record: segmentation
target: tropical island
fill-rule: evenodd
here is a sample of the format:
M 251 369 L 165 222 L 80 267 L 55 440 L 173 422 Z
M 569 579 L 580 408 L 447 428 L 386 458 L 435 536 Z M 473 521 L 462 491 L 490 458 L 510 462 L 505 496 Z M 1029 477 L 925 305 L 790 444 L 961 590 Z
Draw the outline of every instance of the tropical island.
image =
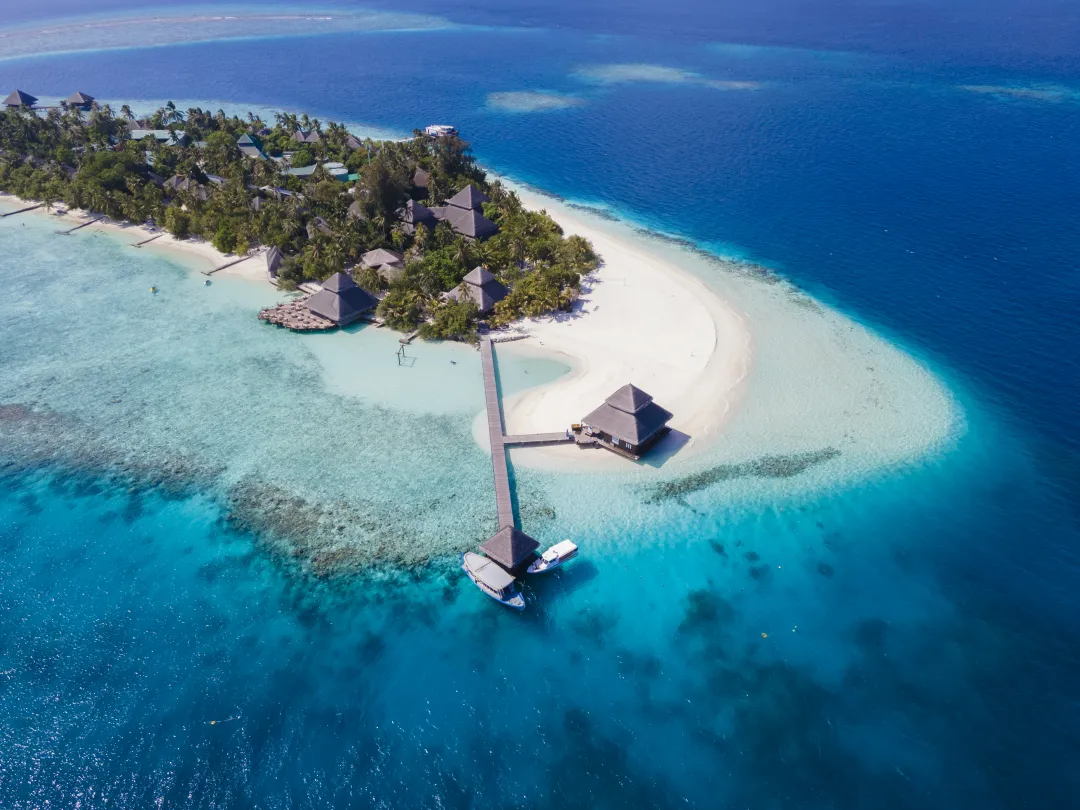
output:
M 433 339 L 474 339 L 480 321 L 493 327 L 571 307 L 577 297 L 582 276 L 596 269 L 600 261 L 588 239 L 567 235 L 545 211 L 526 210 L 517 194 L 485 176 L 464 140 L 451 127 L 429 127 L 402 141 L 357 139 L 342 124 L 281 112 L 270 123 L 250 113 L 246 118 L 194 108 L 183 111 L 170 102 L 141 120 L 125 104 L 118 112 L 79 91 L 56 106 L 41 107 L 34 96 L 16 89 L 0 114 L 0 191 L 52 207 L 58 203 L 133 224 L 164 228 L 177 239 L 203 238 L 221 252 L 241 256 L 264 251 L 271 280 L 285 291 L 326 281 L 334 300 L 352 295 L 348 316 L 373 308 L 386 326 Z M 353 319 L 314 309 L 310 328 L 331 328 Z

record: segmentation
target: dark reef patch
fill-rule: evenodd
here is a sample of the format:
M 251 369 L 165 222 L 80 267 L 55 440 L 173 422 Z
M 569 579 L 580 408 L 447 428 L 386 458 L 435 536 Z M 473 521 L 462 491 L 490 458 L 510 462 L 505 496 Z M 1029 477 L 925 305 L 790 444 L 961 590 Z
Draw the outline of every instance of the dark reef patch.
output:
M 688 494 L 702 490 L 721 482 L 750 477 L 777 479 L 791 478 L 804 472 L 814 466 L 824 463 L 841 455 L 840 451 L 833 448 L 825 448 L 821 450 L 777 456 L 766 456 L 747 462 L 720 465 L 644 489 L 646 503 L 658 503 L 681 498 Z

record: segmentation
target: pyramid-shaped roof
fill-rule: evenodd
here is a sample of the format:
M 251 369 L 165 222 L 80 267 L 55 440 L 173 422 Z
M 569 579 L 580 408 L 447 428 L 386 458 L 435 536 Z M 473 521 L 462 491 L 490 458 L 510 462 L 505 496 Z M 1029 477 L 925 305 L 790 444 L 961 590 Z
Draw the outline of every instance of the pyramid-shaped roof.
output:
M 606 403 L 626 413 L 636 413 L 640 411 L 652 401 L 653 397 L 632 384 L 627 384 L 620 388 L 606 399 Z
M 381 248 L 365 252 L 361 258 L 362 263 L 368 267 L 375 268 L 385 265 L 401 265 L 404 259 L 403 255 L 397 252 Z
M 503 528 L 485 542 L 479 549 L 506 569 L 512 569 L 531 558 L 539 547 L 539 543 L 529 536 L 515 527 L 511 526 Z
M 306 301 L 307 308 L 312 312 L 341 326 L 351 323 L 364 313 L 374 308 L 378 303 L 376 298 L 361 288 L 346 273 L 338 272 L 324 282 L 321 289 Z
M 468 273 L 463 280 L 468 283 L 476 286 L 480 286 L 496 280 L 495 276 L 480 265 Z
M 77 91 L 65 100 L 68 104 L 80 106 L 89 105 L 95 100 L 94 97 L 80 91 Z
M 4 104 L 7 106 L 33 106 L 39 99 L 23 91 L 16 89 L 5 99 Z
M 277 278 L 279 269 L 284 257 L 282 251 L 276 246 L 270 249 L 266 254 L 267 274 L 272 278 Z
M 499 228 L 495 223 L 483 216 L 480 212 L 470 209 L 461 209 L 451 206 L 447 206 L 442 209 L 444 219 L 448 221 L 454 231 L 467 237 L 481 240 L 493 235 L 498 232 Z M 439 211 L 435 211 L 436 217 Z
M 322 284 L 322 289 L 338 293 L 358 287 L 354 280 L 346 274 L 339 271 L 333 275 Z
M 479 209 L 482 203 L 490 201 L 490 198 L 481 192 L 470 184 L 453 196 L 447 203 L 447 205 L 465 209 L 474 210 Z

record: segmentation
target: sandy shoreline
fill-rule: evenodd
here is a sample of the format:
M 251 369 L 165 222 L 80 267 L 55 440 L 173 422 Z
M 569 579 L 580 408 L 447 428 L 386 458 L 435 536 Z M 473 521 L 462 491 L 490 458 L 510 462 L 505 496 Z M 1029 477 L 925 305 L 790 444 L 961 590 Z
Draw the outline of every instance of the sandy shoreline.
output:
M 84 227 L 85 231 L 97 230 L 127 237 L 132 245 L 152 237 L 158 237 L 139 248 L 162 255 L 195 260 L 199 270 L 211 269 L 236 260 L 239 256 L 221 253 L 208 242 L 194 237 L 184 240 L 177 239 L 162 228 L 154 229 L 144 226 L 118 223 L 106 219 Z M 97 216 L 80 209 L 66 209 L 61 206 L 50 212 L 41 207 L 17 216 L 32 215 L 46 218 L 57 224 L 57 230 L 64 230 L 75 227 Z M 214 276 L 230 276 L 268 283 L 261 250 L 253 253 L 243 261 L 219 271 Z M 16 208 L 35 204 L 9 194 L 0 193 L 0 201 Z

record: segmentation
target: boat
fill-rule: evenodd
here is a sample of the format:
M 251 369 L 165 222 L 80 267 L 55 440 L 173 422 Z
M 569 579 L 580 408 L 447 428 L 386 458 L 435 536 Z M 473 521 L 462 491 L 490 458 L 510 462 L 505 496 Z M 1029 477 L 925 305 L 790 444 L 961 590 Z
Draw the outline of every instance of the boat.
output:
M 490 597 L 509 607 L 522 611 L 525 606 L 525 601 L 514 577 L 508 572 L 492 560 L 474 552 L 466 552 L 461 557 L 463 570 L 480 590 Z
M 527 573 L 532 574 L 544 573 L 559 567 L 578 555 L 578 547 L 573 542 L 567 539 L 550 547 L 528 567 Z
M 447 137 L 458 133 L 457 129 L 451 125 L 441 124 L 434 124 L 425 127 L 424 131 L 427 136 L 432 137 Z

